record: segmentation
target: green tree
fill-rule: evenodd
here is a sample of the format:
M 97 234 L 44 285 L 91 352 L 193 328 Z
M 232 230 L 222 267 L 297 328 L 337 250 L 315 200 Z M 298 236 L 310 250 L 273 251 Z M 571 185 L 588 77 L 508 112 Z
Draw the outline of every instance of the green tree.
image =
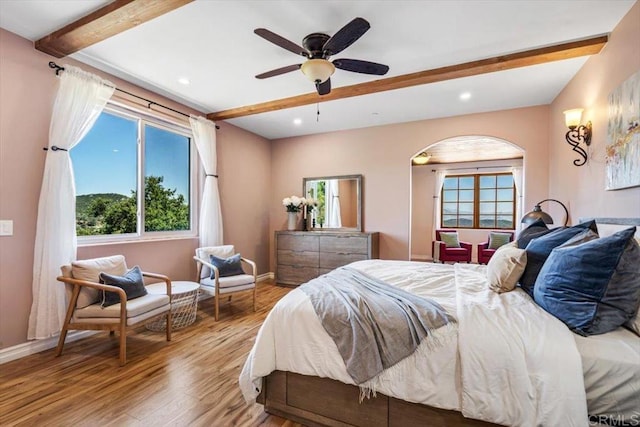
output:
M 167 189 L 162 185 L 163 177 L 150 176 L 145 178 L 145 231 L 189 230 L 189 210 L 183 195 L 177 194 L 177 189 Z
M 162 231 L 189 230 L 189 208 L 183 195 L 177 193 L 177 189 L 168 189 L 163 186 L 163 177 L 150 176 L 145 178 L 145 195 L 144 199 L 145 207 L 145 231 Z M 107 201 L 104 205 L 97 200 L 90 205 L 91 213 L 98 214 L 103 208 L 103 225 L 97 234 L 112 234 L 135 233 L 137 222 L 137 191 L 132 191 L 130 197 L 124 197 L 120 200 L 111 202 Z
M 98 234 L 113 234 L 134 233 L 136 232 L 137 206 L 137 195 L 135 191 L 132 191 L 132 195 L 129 197 L 123 198 L 117 201 L 113 202 L 107 206 L 104 213 L 103 226 Z

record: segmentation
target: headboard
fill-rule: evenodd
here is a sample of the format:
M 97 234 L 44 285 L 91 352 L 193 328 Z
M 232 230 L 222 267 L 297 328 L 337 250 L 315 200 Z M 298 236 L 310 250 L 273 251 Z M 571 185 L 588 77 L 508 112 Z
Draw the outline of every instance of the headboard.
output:
M 621 218 L 599 217 L 590 218 L 589 216 L 585 218 L 579 218 L 579 223 L 595 220 L 597 225 L 600 237 L 606 237 L 618 231 L 634 226 L 636 226 L 635 238 L 640 239 L 640 218 Z

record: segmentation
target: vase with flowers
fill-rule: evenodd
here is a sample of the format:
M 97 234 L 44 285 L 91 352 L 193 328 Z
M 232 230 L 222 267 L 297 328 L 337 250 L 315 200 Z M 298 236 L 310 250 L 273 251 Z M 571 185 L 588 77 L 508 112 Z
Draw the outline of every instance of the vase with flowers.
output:
M 296 196 L 291 196 L 283 199 L 282 203 L 285 207 L 288 214 L 288 223 L 287 230 L 295 230 L 297 227 L 297 214 L 302 210 L 306 203 L 306 199 Z
M 315 210 L 318 205 L 318 201 L 310 197 L 305 199 L 304 212 L 303 216 L 304 220 L 304 229 L 309 230 L 313 228 L 313 224 L 312 223 Z

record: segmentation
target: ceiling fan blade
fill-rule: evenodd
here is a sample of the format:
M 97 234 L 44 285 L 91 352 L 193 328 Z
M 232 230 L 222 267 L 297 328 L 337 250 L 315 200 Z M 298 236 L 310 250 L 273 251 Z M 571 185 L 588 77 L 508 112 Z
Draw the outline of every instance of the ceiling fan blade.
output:
M 331 89 L 331 83 L 330 78 L 325 81 L 325 82 L 318 84 L 316 84 L 316 88 L 319 95 L 325 95 L 330 93 Z
M 291 65 L 268 71 L 255 76 L 255 77 L 259 79 L 263 79 L 279 75 L 298 70 L 301 66 L 301 64 L 293 64 L 295 65 Z
M 258 28 L 254 30 L 254 33 L 268 41 L 278 46 L 290 51 L 294 53 L 302 56 L 309 57 L 308 51 L 304 48 L 295 43 L 288 40 L 274 33 L 269 30 L 262 28 Z
M 336 68 L 348 71 L 366 74 L 379 75 L 383 75 L 387 73 L 389 69 L 387 65 L 366 61 L 361 60 L 349 59 L 338 59 L 331 62 L 336 66 Z
M 362 18 L 357 17 L 343 27 L 326 42 L 323 47 L 323 51 L 326 52 L 326 56 L 334 55 L 342 51 L 351 45 L 365 33 L 370 27 L 369 22 Z

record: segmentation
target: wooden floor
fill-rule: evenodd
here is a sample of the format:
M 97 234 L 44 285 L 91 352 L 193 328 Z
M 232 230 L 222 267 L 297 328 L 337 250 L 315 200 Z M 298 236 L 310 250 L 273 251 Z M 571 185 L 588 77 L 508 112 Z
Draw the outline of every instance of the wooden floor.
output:
M 53 349 L 0 365 L 0 426 L 275 426 L 295 427 L 299 424 L 264 413 L 261 405 L 246 406 L 238 386 L 238 376 L 261 324 L 272 306 L 291 289 L 276 286 L 271 281 L 258 283 L 258 312 L 253 313 L 250 292 L 234 295 L 231 304 L 222 299 L 220 319 L 217 323 L 213 317 L 213 299 L 204 300 L 199 305 L 197 321 L 192 325 L 175 331 L 171 342 L 166 342 L 164 333 L 141 330 L 130 332 L 127 341 L 127 366 L 118 367 L 118 335 L 110 336 L 105 332 L 66 345 L 61 357 L 55 358 Z

